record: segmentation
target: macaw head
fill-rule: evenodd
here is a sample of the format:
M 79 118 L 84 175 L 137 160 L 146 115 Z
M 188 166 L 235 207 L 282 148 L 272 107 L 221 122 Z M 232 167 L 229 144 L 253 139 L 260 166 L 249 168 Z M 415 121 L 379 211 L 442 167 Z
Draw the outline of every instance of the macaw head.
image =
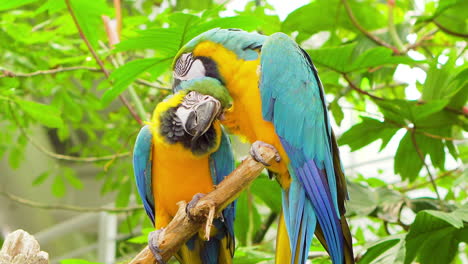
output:
M 195 80 L 184 84 L 189 86 L 167 98 L 156 107 L 153 116 L 153 127 L 156 127 L 158 135 L 166 142 L 170 144 L 180 143 L 184 147 L 191 150 L 193 154 L 198 155 L 208 154 L 214 152 L 219 144 L 221 135 L 221 130 L 218 118 L 220 118 L 225 108 L 229 107 L 230 103 L 230 98 L 226 89 L 213 79 L 206 80 Z
M 173 91 L 177 91 L 183 88 L 181 84 L 187 81 L 207 77 L 217 79 L 220 83 L 224 84 L 225 77 L 220 69 L 220 65 L 226 65 L 233 64 L 233 60 L 241 60 L 248 61 L 258 59 L 260 50 L 263 43 L 267 37 L 256 33 L 251 33 L 237 29 L 225 29 L 215 28 L 196 36 L 180 49 L 174 60 L 172 67 L 174 80 L 173 87 Z

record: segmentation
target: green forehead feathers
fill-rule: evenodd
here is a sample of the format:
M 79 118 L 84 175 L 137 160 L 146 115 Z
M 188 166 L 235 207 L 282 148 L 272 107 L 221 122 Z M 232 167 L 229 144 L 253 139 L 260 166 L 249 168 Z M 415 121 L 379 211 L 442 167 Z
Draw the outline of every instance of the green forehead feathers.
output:
M 228 91 L 225 86 L 224 86 L 216 79 L 210 78 L 209 77 L 205 78 L 194 79 L 187 81 L 182 81 L 180 85 L 182 90 L 189 91 L 195 91 L 205 95 L 209 95 L 219 100 L 223 108 L 227 107 L 231 104 L 232 100 L 231 96 L 230 96 Z

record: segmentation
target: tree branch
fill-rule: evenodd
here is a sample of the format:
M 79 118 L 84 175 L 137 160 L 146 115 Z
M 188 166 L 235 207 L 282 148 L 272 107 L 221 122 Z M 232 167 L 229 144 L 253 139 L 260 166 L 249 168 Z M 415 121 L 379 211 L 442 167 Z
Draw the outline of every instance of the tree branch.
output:
M 30 207 L 43 209 L 54 210 L 63 210 L 79 212 L 105 212 L 116 213 L 134 211 L 141 210 L 144 208 L 141 206 L 133 206 L 122 208 L 97 207 L 82 207 L 71 205 L 59 205 L 61 204 L 54 205 L 33 201 L 20 197 L 4 191 L 0 191 L 0 195 L 1 195 L 17 203 L 25 205 Z
M 16 73 L 5 69 L 1 70 L 3 73 L 0 78 L 4 78 L 27 77 L 33 77 L 43 75 L 53 74 L 72 71 L 81 70 L 85 70 L 93 72 L 102 72 L 102 69 L 93 67 L 83 66 L 60 67 L 56 68 L 57 69 L 41 70 L 29 73 Z M 142 79 L 136 79 L 135 82 L 141 85 L 163 90 L 171 90 L 170 88 L 162 87 L 152 83 L 152 82 Z
M 407 187 L 397 189 L 399 190 L 397 191 L 403 193 L 407 192 L 421 188 L 428 184 L 430 184 L 432 183 L 429 181 L 424 182 Z M 455 173 L 460 173 L 463 171 L 459 168 L 455 168 L 455 169 L 450 170 L 442 173 L 435 178 L 434 181 L 438 181 L 439 180 L 450 176 L 454 174 Z
M 381 39 L 376 36 L 372 34 L 360 25 L 353 13 L 351 8 L 347 0 L 342 0 L 342 2 L 351 21 L 356 28 L 367 37 L 374 42 L 379 45 L 392 49 L 395 54 L 400 54 L 399 50 L 395 47 L 387 43 Z
M 76 27 L 77 27 L 80 36 L 83 40 L 94 58 L 100 67 L 107 79 L 109 79 L 110 75 L 106 68 L 105 67 L 103 62 L 97 55 L 97 54 L 89 41 L 85 35 L 80 25 L 79 24 L 75 14 L 71 6 L 70 1 L 71 0 L 65 0 L 67 7 Z M 118 96 L 121 101 L 127 108 L 135 120 L 141 125 L 143 125 L 143 123 L 141 119 L 133 108 L 125 98 L 121 95 Z
M 3 75 L 0 75 L 0 78 L 11 77 L 9 78 L 20 77 L 31 77 L 41 75 L 45 75 L 58 73 L 71 71 L 80 70 L 85 70 L 90 71 L 101 72 L 102 70 L 98 68 L 85 66 L 73 66 L 71 67 L 59 67 L 55 69 L 43 70 L 36 71 L 31 73 L 15 73 L 7 70 L 3 70 Z
M 169 260 L 178 250 L 182 245 L 202 228 L 207 219 L 209 212 L 214 210 L 216 216 L 239 195 L 260 173 L 265 167 L 261 163 L 257 162 L 249 156 L 228 176 L 211 192 L 200 199 L 194 208 L 190 209 L 191 219 L 188 218 L 186 212 L 186 202 L 179 202 L 179 209 L 176 215 L 168 225 L 163 230 L 159 237 L 158 246 L 161 251 L 161 255 L 164 261 Z M 131 261 L 127 264 L 152 264 L 156 261 L 148 247 L 146 247 Z M 272 149 L 264 147 L 260 147 L 259 152 L 265 161 L 269 163 L 274 161 L 275 153 Z M 207 226 L 212 224 L 207 222 Z
M 374 95 L 357 87 L 346 73 L 342 73 L 343 76 L 353 90 L 357 91 L 359 93 L 367 96 L 373 99 L 381 101 L 381 100 L 385 100 L 385 99 Z

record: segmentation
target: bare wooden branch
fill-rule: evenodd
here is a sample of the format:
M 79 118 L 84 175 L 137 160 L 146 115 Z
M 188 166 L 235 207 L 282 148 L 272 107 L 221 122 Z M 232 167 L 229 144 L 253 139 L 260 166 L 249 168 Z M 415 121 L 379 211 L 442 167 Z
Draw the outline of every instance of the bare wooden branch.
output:
M 211 192 L 207 194 L 199 200 L 195 207 L 190 210 L 191 219 L 187 217 L 185 210 L 186 206 L 186 201 L 178 202 L 179 209 L 176 215 L 159 236 L 158 246 L 161 251 L 161 255 L 164 261 L 169 260 L 178 250 L 182 245 L 202 228 L 209 217 L 210 211 L 214 208 L 215 215 L 220 213 L 225 207 L 237 198 L 244 189 L 248 187 L 251 182 L 256 179 L 263 169 L 265 168 L 263 164 L 259 163 L 249 156 L 228 176 Z M 152 264 L 156 262 L 152 253 L 147 246 L 128 264 Z M 274 162 L 275 151 L 266 147 L 260 147 L 258 151 L 265 161 L 268 163 Z
M 0 264 L 49 264 L 48 256 L 48 252 L 40 251 L 40 246 L 33 236 L 23 230 L 19 229 L 9 234 L 6 238 L 2 247 L 0 251 Z

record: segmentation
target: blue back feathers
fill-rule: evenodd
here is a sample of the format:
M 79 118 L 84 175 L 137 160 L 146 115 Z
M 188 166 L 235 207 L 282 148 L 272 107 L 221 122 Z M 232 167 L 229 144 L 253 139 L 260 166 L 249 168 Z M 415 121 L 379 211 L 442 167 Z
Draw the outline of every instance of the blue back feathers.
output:
M 133 161 L 134 173 L 137 186 L 138 192 L 143 202 L 144 208 L 147 214 L 151 220 L 154 225 L 155 221 L 154 202 L 154 197 L 152 191 L 152 179 L 151 170 L 152 164 L 151 160 L 152 140 L 152 136 L 149 125 L 145 125 L 140 131 L 137 137 L 136 142 L 134 148 L 133 157 Z
M 249 33 L 241 30 L 233 29 L 225 29 L 215 28 L 201 34 L 196 37 L 190 41 L 183 47 L 179 53 L 183 53 L 191 51 L 201 42 L 208 40 L 216 43 L 221 44 L 231 51 L 235 52 L 238 57 L 247 60 L 254 60 L 258 58 L 258 54 L 254 49 L 260 48 L 265 41 L 269 37 L 254 33 Z

